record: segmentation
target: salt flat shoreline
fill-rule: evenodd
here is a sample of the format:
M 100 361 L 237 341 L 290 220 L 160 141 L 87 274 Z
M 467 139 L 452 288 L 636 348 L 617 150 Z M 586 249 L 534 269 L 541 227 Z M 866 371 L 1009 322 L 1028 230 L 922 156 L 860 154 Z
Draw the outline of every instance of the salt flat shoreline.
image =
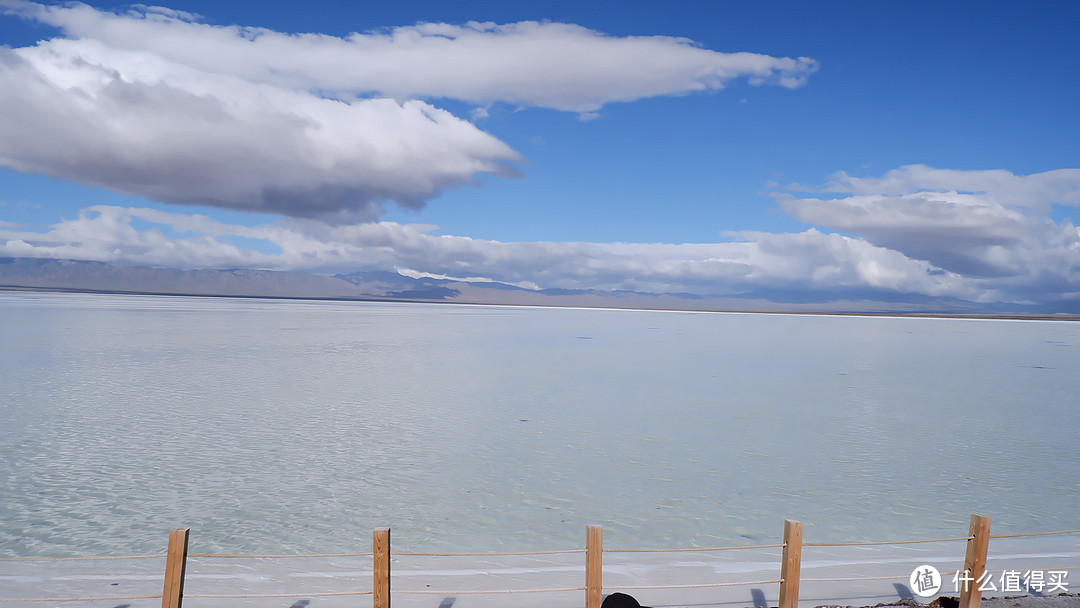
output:
M 542 608 L 583 606 L 584 556 L 579 554 L 515 556 L 438 556 L 393 554 L 391 579 L 394 608 Z M 652 608 L 768 608 L 778 606 L 778 583 L 780 564 L 778 548 L 708 553 L 614 553 L 604 555 L 603 593 L 625 592 Z M 302 601 L 305 608 L 353 608 L 368 605 L 373 573 L 370 557 L 325 557 L 246 559 L 194 556 L 188 560 L 184 605 L 190 608 L 292 608 Z M 950 574 L 963 563 L 965 540 L 912 545 L 803 548 L 799 608 L 855 606 L 952 608 L 947 601 L 914 597 L 908 585 L 909 573 L 927 563 L 943 572 L 940 597 L 956 597 Z M 0 562 L 0 598 L 126 597 L 159 594 L 162 589 L 164 557 L 117 562 Z M 1028 538 L 992 539 L 986 568 L 997 577 L 1002 570 L 1067 570 L 1068 593 L 1075 592 L 1080 578 L 1080 535 L 1071 535 L 1050 541 Z M 1080 608 L 1080 598 L 1075 594 L 1063 596 L 1044 588 L 1045 596 L 996 591 L 983 593 L 985 608 Z M 155 608 L 161 600 L 133 599 L 122 602 L 133 608 Z M 281 594 L 275 598 L 200 597 L 199 596 Z M 101 603 L 64 603 L 72 608 L 90 608 Z M 739 585 L 702 588 L 691 585 L 734 584 Z M 354 593 L 345 597 L 319 594 Z M 527 590 L 563 590 L 531 593 Z
M 67 288 L 30 287 L 13 285 L 0 285 L 0 292 L 34 292 L 60 294 L 73 294 L 172 297 L 287 301 L 392 303 L 524 308 L 607 310 L 733 314 L 822 316 L 888 318 L 923 318 L 946 319 L 1040 321 L 1080 321 L 1080 315 L 1068 313 L 1042 314 L 1004 313 L 954 313 L 932 312 L 866 311 L 819 311 L 743 309 L 678 308 L 664 307 L 646 308 L 629 306 L 597 305 L 533 304 L 453 301 L 397 298 L 363 297 L 299 296 L 265 295 L 241 295 L 140 291 L 98 290 Z

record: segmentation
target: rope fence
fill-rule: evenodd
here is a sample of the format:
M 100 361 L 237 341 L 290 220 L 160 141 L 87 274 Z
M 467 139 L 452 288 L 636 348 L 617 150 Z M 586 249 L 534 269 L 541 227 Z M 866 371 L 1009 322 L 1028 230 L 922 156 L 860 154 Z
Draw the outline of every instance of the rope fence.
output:
M 166 558 L 164 588 L 161 594 L 147 595 L 35 598 L 0 598 L 0 603 L 123 601 L 146 599 L 162 599 L 162 608 L 181 608 L 183 598 L 212 598 L 217 599 L 373 596 L 373 608 L 389 608 L 391 594 L 408 595 L 477 595 L 585 592 L 585 608 L 599 608 L 602 597 L 602 554 L 719 552 L 741 550 L 781 549 L 780 577 L 771 580 L 709 582 L 661 585 L 621 585 L 618 589 L 631 590 L 701 589 L 780 584 L 779 608 L 797 608 L 799 582 L 811 583 L 909 580 L 911 573 L 892 576 L 831 577 L 800 577 L 802 547 L 853 547 L 965 541 L 967 548 L 962 569 L 940 574 L 942 578 L 963 572 L 973 580 L 981 580 L 989 573 L 1015 572 L 1015 569 L 987 569 L 988 541 L 994 539 L 1080 534 L 1080 529 L 990 536 L 990 518 L 972 515 L 968 535 L 961 537 L 909 540 L 831 543 L 802 543 L 802 523 L 785 520 L 783 542 L 772 544 L 674 549 L 603 549 L 602 527 L 588 526 L 585 549 L 512 552 L 473 552 L 445 553 L 404 551 L 391 553 L 389 527 L 374 530 L 372 552 L 301 554 L 221 554 L 188 552 L 188 529 L 173 530 L 170 534 L 168 552 L 163 554 L 93 557 L 0 557 L 1 562 L 47 562 L 148 559 Z M 189 558 L 254 559 L 343 558 L 367 557 L 372 559 L 372 587 L 364 590 L 303 593 L 222 594 L 184 592 L 186 565 Z M 391 589 L 391 556 L 444 557 L 483 557 L 569 555 L 585 553 L 585 585 L 576 586 L 517 589 L 442 590 L 428 589 Z M 978 608 L 981 600 L 981 590 L 966 588 L 960 592 L 959 608 Z M 1080 569 L 1079 565 L 1059 570 Z
M 737 586 L 756 585 L 782 583 L 785 579 L 772 579 L 774 580 L 729 582 L 717 583 L 683 584 L 669 585 L 648 585 L 626 586 L 619 586 L 619 589 L 636 590 L 675 589 L 702 588 L 713 588 Z
M 357 591 L 355 592 L 326 592 L 304 593 L 259 594 L 185 594 L 184 597 L 191 598 L 237 599 L 260 598 L 323 597 L 351 596 L 372 595 L 373 591 Z
M 438 590 L 394 590 L 393 593 L 398 594 L 417 594 L 440 595 L 472 595 L 495 594 L 512 594 L 535 593 L 570 592 L 587 590 L 587 588 L 583 586 L 581 587 L 548 588 L 534 589 L 507 589 L 485 590 L 456 590 L 452 591 Z
M 900 545 L 903 544 L 914 544 L 944 542 L 959 541 L 969 541 L 973 539 L 973 536 L 962 537 L 912 540 L 861 542 L 855 543 L 851 542 L 843 543 L 804 543 L 803 547 L 831 547 L 854 546 Z
M 370 557 L 373 555 L 370 551 L 366 553 L 345 553 L 323 554 L 221 554 L 199 553 L 189 553 L 187 557 L 222 558 L 270 559 L 291 558 L 325 558 L 348 557 Z
M 1080 529 L 1076 529 L 1074 530 L 1057 531 L 1047 532 L 1003 535 L 996 535 L 990 536 L 991 539 L 1008 538 L 1030 537 L 1051 535 L 1074 534 L 1080 533 Z
M 155 595 L 123 596 L 95 597 L 48 598 L 0 598 L 0 602 L 6 602 L 10 603 L 19 602 L 60 602 L 83 601 L 118 601 L 144 599 L 158 599 L 163 597 L 160 593 Z
M 111 556 L 87 557 L 18 557 L 0 558 L 0 561 L 11 562 L 57 561 L 87 561 L 110 560 L 128 560 L 141 559 L 162 558 L 166 557 L 166 554 L 154 554 L 152 555 Z
M 664 553 L 687 552 L 715 552 L 735 550 L 746 550 L 772 548 L 782 548 L 784 544 L 780 543 L 778 544 L 750 545 L 725 547 L 695 548 L 669 549 L 604 549 L 604 553 Z
M 910 573 L 896 576 L 879 576 L 857 577 L 834 577 L 812 578 L 802 578 L 800 582 L 849 582 L 864 581 L 887 580 L 906 580 L 910 577 Z
M 578 554 L 587 552 L 583 549 L 569 550 L 536 551 L 526 552 L 487 552 L 441 553 L 419 552 L 393 552 L 393 555 L 404 556 L 447 557 L 478 557 L 501 556 L 524 556 L 545 555 L 568 554 Z
M 987 569 L 986 572 L 1004 573 L 1010 571 L 1016 571 L 1016 568 L 1004 568 L 1002 569 Z M 1072 565 L 1074 566 L 1060 567 L 1054 568 L 1054 570 L 1075 570 L 1080 569 L 1080 565 Z M 956 572 L 949 572 L 950 575 L 958 573 Z

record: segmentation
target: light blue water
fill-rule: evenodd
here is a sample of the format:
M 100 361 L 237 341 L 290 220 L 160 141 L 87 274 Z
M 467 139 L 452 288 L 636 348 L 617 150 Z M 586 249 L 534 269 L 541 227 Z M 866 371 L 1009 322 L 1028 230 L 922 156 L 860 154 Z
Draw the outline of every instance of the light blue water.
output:
M 784 517 L 804 521 L 806 542 L 963 536 L 970 512 L 992 516 L 996 534 L 1077 528 L 1080 502 L 1080 407 L 1080 327 L 1078 323 L 725 314 L 0 292 L 0 556 L 111 555 L 162 551 L 170 527 L 192 527 L 192 552 L 341 552 L 369 550 L 372 527 L 392 526 L 396 550 L 517 550 L 578 548 L 587 523 L 603 524 L 608 547 L 682 547 L 777 541 Z

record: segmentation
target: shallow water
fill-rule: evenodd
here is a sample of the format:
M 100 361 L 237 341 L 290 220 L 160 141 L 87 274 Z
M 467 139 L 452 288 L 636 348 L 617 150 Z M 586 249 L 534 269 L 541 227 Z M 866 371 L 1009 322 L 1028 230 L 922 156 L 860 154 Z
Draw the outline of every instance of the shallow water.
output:
M 996 534 L 1078 528 L 1080 446 L 1073 436 L 1080 420 L 1080 324 L 1066 322 L 915 319 L 627 311 L 6 292 L 0 303 L 0 556 L 100 555 L 161 552 L 171 527 L 191 527 L 193 552 L 343 552 L 368 550 L 373 527 L 393 526 L 395 550 L 516 550 L 578 548 L 587 524 L 602 524 L 609 547 L 680 547 L 777 542 L 784 517 L 804 521 L 806 542 L 963 536 L 970 512 L 992 516 Z

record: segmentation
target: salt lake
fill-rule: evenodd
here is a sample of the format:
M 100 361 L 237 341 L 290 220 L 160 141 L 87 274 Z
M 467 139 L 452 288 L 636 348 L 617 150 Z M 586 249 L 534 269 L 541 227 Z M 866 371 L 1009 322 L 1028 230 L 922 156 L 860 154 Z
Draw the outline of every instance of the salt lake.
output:
M 170 527 L 190 527 L 192 552 L 327 553 L 370 550 L 371 529 L 390 525 L 398 551 L 493 551 L 577 548 L 588 524 L 603 524 L 607 547 L 677 548 L 777 542 L 784 518 L 802 520 L 807 542 L 964 536 L 971 512 L 991 516 L 998 534 L 1073 529 L 1080 500 L 1080 406 L 1080 325 L 1074 322 L 741 314 L 18 292 L 0 292 L 0 558 L 161 553 Z

